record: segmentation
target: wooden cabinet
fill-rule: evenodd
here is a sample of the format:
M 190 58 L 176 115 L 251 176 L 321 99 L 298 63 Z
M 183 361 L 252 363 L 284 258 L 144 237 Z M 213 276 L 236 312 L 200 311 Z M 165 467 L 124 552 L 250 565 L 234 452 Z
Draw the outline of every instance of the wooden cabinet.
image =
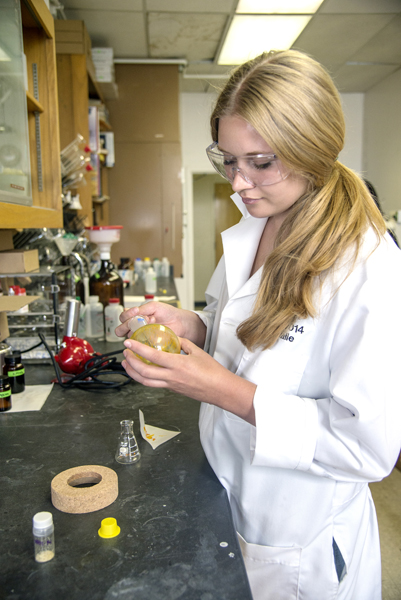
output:
M 181 149 L 179 123 L 179 72 L 175 65 L 116 65 L 116 80 L 119 91 L 119 99 L 107 101 L 115 137 L 115 167 L 111 170 L 109 180 L 111 201 L 110 208 L 110 224 L 123 225 L 120 242 L 112 246 L 111 253 L 114 262 L 118 262 L 120 257 L 141 258 L 167 257 L 174 268 L 174 277 L 180 277 L 182 273 L 182 212 Z
M 75 139 L 77 134 L 81 134 L 89 144 L 89 126 L 88 115 L 90 98 L 100 100 L 104 103 L 102 92 L 95 78 L 95 71 L 91 55 L 91 42 L 83 21 L 71 20 L 55 20 L 56 50 L 58 89 L 58 103 L 60 119 L 60 140 L 62 149 Z M 87 185 L 80 186 L 77 190 L 79 194 L 82 210 L 78 211 L 78 216 L 85 217 L 85 225 L 90 226 L 94 224 L 101 225 L 108 225 L 108 192 L 107 169 L 101 169 L 102 197 L 93 196 L 89 173 L 86 177 Z M 102 121 L 99 128 L 102 129 Z
M 26 56 L 28 88 L 27 97 L 28 122 L 32 188 L 32 206 L 12 203 L 12 198 L 8 199 L 5 195 L 0 203 L 0 227 L 4 229 L 48 227 L 54 228 L 62 227 L 63 222 L 61 193 L 60 148 L 58 125 L 57 85 L 54 28 L 54 22 L 44 0 L 21 0 L 21 11 L 24 52 Z

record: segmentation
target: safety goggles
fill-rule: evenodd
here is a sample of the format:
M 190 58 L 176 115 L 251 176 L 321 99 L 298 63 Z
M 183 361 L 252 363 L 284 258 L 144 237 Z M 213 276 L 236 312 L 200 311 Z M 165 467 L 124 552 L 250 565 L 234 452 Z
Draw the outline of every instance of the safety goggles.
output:
M 259 154 L 240 156 L 233 156 L 219 150 L 217 146 L 217 142 L 213 142 L 206 150 L 207 155 L 214 169 L 223 177 L 232 183 L 237 173 L 237 171 L 247 183 L 253 186 L 268 186 L 279 182 L 287 178 L 289 173 L 275 154 Z

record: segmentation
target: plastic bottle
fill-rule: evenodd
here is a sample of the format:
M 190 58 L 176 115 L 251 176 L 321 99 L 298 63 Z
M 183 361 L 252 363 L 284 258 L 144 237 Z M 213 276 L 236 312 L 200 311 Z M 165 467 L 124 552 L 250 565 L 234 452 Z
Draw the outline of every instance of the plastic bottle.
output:
M 104 338 L 104 313 L 103 304 L 99 300 L 99 296 L 95 295 L 91 295 L 89 298 L 89 303 L 86 307 L 85 311 L 86 323 L 86 335 L 87 337 L 99 339 Z
M 116 327 L 121 324 L 119 318 L 124 309 L 119 302 L 119 298 L 111 298 L 108 305 L 105 309 L 105 326 L 106 342 L 122 342 L 122 338 L 117 336 L 115 332 Z
M 169 277 L 170 275 L 170 265 L 169 261 L 167 257 L 163 257 L 162 259 L 161 270 L 161 276 L 164 277 Z
M 143 262 L 142 265 L 142 277 L 145 282 L 146 280 L 146 275 L 148 270 L 152 265 L 151 261 L 149 257 L 145 257 Z
M 75 298 L 80 302 L 79 317 L 79 321 L 77 338 L 84 339 L 86 335 L 86 314 L 85 316 L 86 309 L 86 305 L 82 302 L 81 302 L 79 297 Z
M 153 268 L 154 267 L 149 267 L 147 270 L 145 278 L 145 292 L 148 294 L 154 294 L 157 290 L 157 281 L 155 272 Z
M 158 258 L 154 258 L 153 262 L 153 266 L 156 276 L 156 277 L 160 277 L 161 273 L 161 262 Z
M 21 361 L 21 352 L 14 351 L 10 356 L 5 356 L 4 361 L 4 375 L 9 378 L 10 385 L 12 394 L 17 394 L 23 392 L 25 388 L 25 370 L 23 365 Z
M 35 560 L 40 563 L 49 561 L 54 557 L 55 553 L 54 528 L 53 521 L 53 515 L 49 512 L 38 512 L 33 518 L 33 532 L 34 544 Z
M 12 407 L 11 392 L 11 388 L 10 383 L 8 377 L 4 376 L 5 375 L 0 374 L 0 412 L 4 412 L 10 410 Z
M 136 258 L 134 264 L 134 272 L 136 276 L 136 279 L 141 279 L 142 275 L 142 262 L 141 258 Z

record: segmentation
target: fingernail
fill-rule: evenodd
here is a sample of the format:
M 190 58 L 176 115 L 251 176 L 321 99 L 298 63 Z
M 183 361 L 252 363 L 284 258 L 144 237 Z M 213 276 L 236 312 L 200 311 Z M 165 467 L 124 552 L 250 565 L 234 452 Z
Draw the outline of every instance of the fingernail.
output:
M 125 339 L 124 344 L 126 348 L 131 348 L 131 344 L 130 340 L 126 340 Z

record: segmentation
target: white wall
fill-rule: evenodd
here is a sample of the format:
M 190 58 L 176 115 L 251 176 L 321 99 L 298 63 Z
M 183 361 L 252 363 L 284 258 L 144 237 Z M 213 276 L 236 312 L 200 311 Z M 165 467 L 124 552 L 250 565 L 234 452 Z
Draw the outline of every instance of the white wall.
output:
M 401 70 L 398 70 L 365 94 L 364 135 L 364 144 L 365 148 L 364 165 L 367 177 L 376 189 L 384 213 L 388 215 L 397 210 L 401 209 Z
M 342 94 L 341 97 L 346 126 L 345 145 L 339 156 L 339 160 L 345 165 L 363 176 L 363 146 L 362 142 L 363 136 L 364 97 L 365 95 L 357 92 L 352 94 Z
M 194 203 L 193 174 L 200 174 L 215 173 L 206 156 L 205 149 L 211 142 L 209 123 L 210 116 L 215 99 L 215 94 L 204 94 L 182 93 L 180 97 L 180 111 L 183 172 L 183 199 L 184 221 L 183 246 L 183 278 L 176 281 L 181 302 L 182 308 L 193 309 L 194 301 L 195 262 L 194 257 Z M 364 106 L 364 94 L 343 94 L 342 98 L 347 130 L 345 146 L 339 157 L 342 162 L 360 174 L 363 166 L 363 152 L 362 137 Z

